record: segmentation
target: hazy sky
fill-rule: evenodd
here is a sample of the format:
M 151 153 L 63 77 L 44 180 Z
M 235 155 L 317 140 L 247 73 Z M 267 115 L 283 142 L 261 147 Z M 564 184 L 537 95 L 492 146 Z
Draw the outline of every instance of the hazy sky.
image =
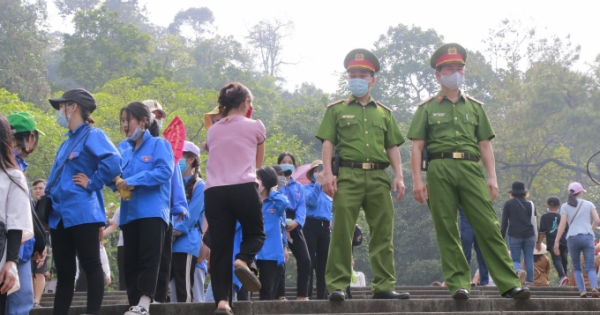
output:
M 286 88 L 291 89 L 303 82 L 311 82 L 327 92 L 333 92 L 337 86 L 335 72 L 343 70 L 343 58 L 351 49 L 360 47 L 373 48 L 373 43 L 392 26 L 400 24 L 419 26 L 424 29 L 432 28 L 445 37 L 445 42 L 457 42 L 471 50 L 484 50 L 485 46 L 481 41 L 488 37 L 489 28 L 496 28 L 503 19 L 517 19 L 529 26 L 534 26 L 545 34 L 563 37 L 570 34 L 573 43 L 582 45 L 580 69 L 585 69 L 585 63 L 591 63 L 600 52 L 600 42 L 598 34 L 600 30 L 600 0 L 574 0 L 568 1 L 546 0 L 463 1 L 415 0 L 371 0 L 367 1 L 311 0 L 298 1 L 292 0 L 230 0 L 226 1 L 176 0 L 138 0 L 147 6 L 152 22 L 166 27 L 179 10 L 195 7 L 208 7 L 213 11 L 218 34 L 231 35 L 243 42 L 249 28 L 262 19 L 292 20 L 296 26 L 290 39 L 284 43 L 284 60 L 300 63 L 283 67 L 281 74 L 287 81 Z M 56 11 L 49 2 L 50 14 Z M 53 17 L 53 21 L 63 21 Z

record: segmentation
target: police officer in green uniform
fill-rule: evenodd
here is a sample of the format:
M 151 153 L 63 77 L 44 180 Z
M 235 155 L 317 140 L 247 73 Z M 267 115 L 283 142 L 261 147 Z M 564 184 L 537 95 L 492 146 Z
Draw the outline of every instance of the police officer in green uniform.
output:
M 371 239 L 369 246 L 371 264 L 374 276 L 373 285 L 373 299 L 408 299 L 410 294 L 394 292 L 395 276 L 393 248 L 392 244 L 394 211 L 390 190 L 398 191 L 397 202 L 402 199 L 405 189 L 401 167 L 401 160 L 398 148 L 405 141 L 402 136 L 389 108 L 371 98 L 369 91 L 376 81 L 375 74 L 380 68 L 379 61 L 373 53 L 365 49 L 355 49 L 346 56 L 344 64 L 348 74 L 348 88 L 352 94 L 348 99 L 338 101 L 329 105 L 316 135 L 323 143 L 324 180 L 323 189 L 328 195 L 333 196 L 333 226 L 325 277 L 331 301 L 345 301 L 344 289 L 351 283 L 352 267 L 352 238 L 360 207 L 364 209 L 365 217 L 369 227 Z M 338 152 L 341 159 L 339 173 L 336 178 L 332 170 L 332 160 L 335 148 Z M 391 164 L 395 177 L 393 183 L 384 170 Z
M 457 44 L 445 44 L 432 55 L 430 63 L 441 86 L 440 92 L 419 104 L 408 132 L 408 138 L 413 140 L 411 163 L 413 174 L 413 194 L 415 199 L 422 204 L 427 202 L 431 212 L 440 251 L 443 276 L 454 299 L 465 299 L 469 298 L 470 278 L 469 266 L 463 253 L 459 237 L 457 219 L 457 208 L 461 206 L 475 234 L 485 262 L 494 281 L 502 296 L 517 299 L 525 299 L 530 297 L 529 288 L 521 288 L 521 283 L 514 270 L 507 248 L 500 233 L 498 219 L 492 207 L 492 201 L 498 196 L 498 187 L 495 169 L 495 161 L 491 141 L 495 136 L 481 102 L 463 93 L 460 88 L 464 80 L 464 66 L 467 56 L 465 49 Z M 425 148 L 428 155 L 429 166 L 425 186 L 421 173 L 423 152 Z M 488 175 L 487 184 L 479 161 L 480 159 Z

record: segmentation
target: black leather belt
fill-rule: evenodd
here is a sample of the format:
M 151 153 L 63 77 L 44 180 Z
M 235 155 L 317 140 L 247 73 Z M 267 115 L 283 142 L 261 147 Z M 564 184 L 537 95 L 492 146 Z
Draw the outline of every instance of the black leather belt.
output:
M 390 165 L 386 163 L 368 163 L 352 162 L 342 161 L 340 164 L 341 167 L 345 167 L 356 168 L 367 170 L 382 170 L 388 167 Z
M 468 160 L 478 162 L 479 158 L 473 154 L 457 152 L 452 152 L 450 153 L 430 153 L 429 156 L 429 160 L 440 159 L 451 159 Z

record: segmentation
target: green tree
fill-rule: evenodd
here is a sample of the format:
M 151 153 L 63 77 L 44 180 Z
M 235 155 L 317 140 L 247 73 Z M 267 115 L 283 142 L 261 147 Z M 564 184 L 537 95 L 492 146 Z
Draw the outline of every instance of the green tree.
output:
M 80 11 L 76 13 L 74 18 L 75 26 L 75 31 L 73 35 L 64 34 L 64 45 L 60 52 L 63 57 L 57 72 L 64 78 L 70 78 L 87 89 L 92 90 L 102 85 L 109 80 L 140 71 L 144 65 L 142 57 L 149 52 L 149 47 L 151 40 L 151 36 L 140 32 L 134 25 L 119 21 L 116 13 L 108 11 L 105 6 L 101 8 L 84 12 Z
M 47 48 L 47 36 L 41 28 L 46 20 L 46 6 L 44 1 L 0 0 L 0 87 L 18 93 L 22 99 L 36 103 L 41 104 L 43 99 L 48 96 L 50 91 L 46 76 L 46 69 L 42 55 Z
M 263 20 L 252 27 L 247 38 L 259 57 L 264 75 L 276 76 L 280 70 L 280 66 L 289 63 L 284 61 L 282 56 L 283 46 L 283 41 L 285 38 L 290 36 L 290 33 L 293 28 L 293 22 L 291 21 L 284 22 L 279 20 L 272 22 L 265 20 Z

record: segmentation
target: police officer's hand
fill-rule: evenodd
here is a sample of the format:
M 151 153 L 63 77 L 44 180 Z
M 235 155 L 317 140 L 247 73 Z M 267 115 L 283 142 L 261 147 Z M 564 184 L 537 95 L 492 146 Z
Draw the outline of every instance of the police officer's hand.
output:
M 405 185 L 402 178 L 396 177 L 395 177 L 392 186 L 393 184 L 393 190 L 394 192 L 398 192 L 398 196 L 396 200 L 398 202 L 402 200 L 404 196 L 405 192 Z
M 488 178 L 487 186 L 490 193 L 491 199 L 493 202 L 498 196 L 498 187 L 497 180 L 494 178 L 490 178 L 489 180 Z
M 90 180 L 89 179 L 84 173 L 78 173 L 77 175 L 73 176 L 72 180 L 76 183 L 75 184 L 80 186 L 84 188 L 85 189 L 87 189 L 87 186 Z
M 334 197 L 335 193 L 336 190 L 337 192 L 337 187 L 336 176 L 335 176 L 331 173 L 326 173 L 325 175 L 324 173 L 323 189 L 326 194 L 332 197 Z
M 415 200 L 421 204 L 425 204 L 425 203 L 428 198 L 428 194 L 427 189 L 425 183 L 421 180 L 415 180 L 413 184 L 413 196 Z

